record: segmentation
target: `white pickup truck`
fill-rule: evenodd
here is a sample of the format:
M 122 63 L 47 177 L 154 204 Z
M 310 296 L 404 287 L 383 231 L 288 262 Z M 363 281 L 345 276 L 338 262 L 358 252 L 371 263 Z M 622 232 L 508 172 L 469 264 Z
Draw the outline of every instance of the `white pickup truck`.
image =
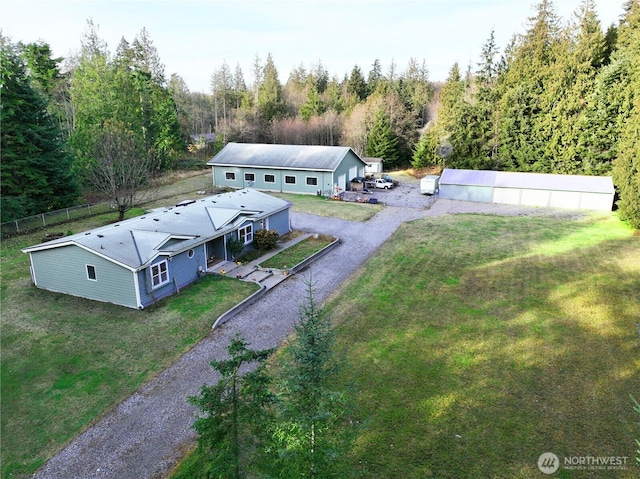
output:
M 372 187 L 382 189 L 390 189 L 394 187 L 393 183 L 382 178 L 378 178 L 370 181 L 367 181 L 366 184 L 367 187 Z

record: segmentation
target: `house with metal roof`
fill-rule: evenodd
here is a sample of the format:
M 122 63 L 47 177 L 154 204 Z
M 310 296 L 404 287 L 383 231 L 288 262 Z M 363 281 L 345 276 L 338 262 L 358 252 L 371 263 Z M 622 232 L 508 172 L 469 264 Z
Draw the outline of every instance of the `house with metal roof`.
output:
M 246 188 L 250 187 L 266 191 L 307 194 L 328 196 L 347 189 L 348 184 L 352 178 L 363 176 L 367 163 L 349 147 L 333 146 L 258 144 L 229 143 L 207 163 L 212 169 L 214 187 Z
M 227 244 L 231 238 L 240 239 L 250 248 L 255 232 L 260 229 L 277 230 L 280 236 L 290 231 L 289 209 L 291 203 L 252 189 L 244 189 L 199 199 L 195 201 L 186 201 L 172 207 L 156 209 L 141 216 L 29 247 L 21 250 L 30 255 L 32 281 L 38 288 L 139 309 L 145 308 L 163 298 L 177 292 L 203 275 L 212 263 L 229 258 Z
M 441 175 L 439 197 L 457 200 L 492 203 L 574 209 L 605 211 L 611 211 L 613 204 L 615 191 L 611 177 L 494 171 L 445 169 Z

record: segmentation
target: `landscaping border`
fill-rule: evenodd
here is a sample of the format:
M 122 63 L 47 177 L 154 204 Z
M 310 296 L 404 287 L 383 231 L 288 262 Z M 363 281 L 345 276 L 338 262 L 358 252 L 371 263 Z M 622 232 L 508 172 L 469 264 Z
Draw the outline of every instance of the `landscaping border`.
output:
M 212 329 L 215 329 L 217 325 L 222 325 L 238 313 L 245 309 L 250 305 L 256 300 L 264 295 L 268 289 L 265 285 L 259 283 L 255 283 L 261 288 L 252 294 L 236 305 L 219 316 L 216 320 L 212 326 Z
M 328 253 L 331 250 L 338 246 L 340 242 L 340 237 L 335 237 L 334 241 L 333 241 L 323 248 L 291 268 L 289 268 L 289 274 L 295 274 L 307 266 L 312 262 Z

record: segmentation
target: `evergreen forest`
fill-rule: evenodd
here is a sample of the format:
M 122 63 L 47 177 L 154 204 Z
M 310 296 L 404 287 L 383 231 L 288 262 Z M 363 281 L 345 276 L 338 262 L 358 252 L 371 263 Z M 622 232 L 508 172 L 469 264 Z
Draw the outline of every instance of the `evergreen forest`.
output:
M 25 44 L 0 35 L 1 143 L 2 222 L 81 203 L 97 193 L 116 201 L 121 212 L 131 207 L 136 190 L 148 187 L 160 174 L 187 167 L 200 167 L 227 142 L 243 142 L 351 146 L 361 157 L 383 157 L 386 170 L 411 167 L 417 170 L 451 168 L 488 169 L 531 172 L 613 176 L 620 216 L 638 229 L 640 224 L 640 0 L 624 0 L 623 14 L 615 25 L 600 25 L 593 0 L 578 0 L 572 18 L 559 18 L 552 0 L 539 0 L 521 32 L 515 32 L 508 45 L 497 45 L 491 28 L 475 65 L 452 65 L 445 83 L 429 80 L 428 59 L 411 59 L 406 66 L 382 65 L 373 52 L 371 66 L 356 66 L 340 79 L 320 63 L 298 65 L 284 82 L 270 53 L 263 59 L 257 53 L 250 73 L 226 63 L 212 68 L 210 93 L 194 93 L 177 73 L 167 78 L 162 61 L 145 28 L 130 42 L 123 38 L 115 50 L 111 52 L 90 20 L 77 52 L 67 58 L 53 58 L 50 46 L 43 42 Z M 444 158 L 440 153 L 443 145 L 451 145 L 451 154 Z

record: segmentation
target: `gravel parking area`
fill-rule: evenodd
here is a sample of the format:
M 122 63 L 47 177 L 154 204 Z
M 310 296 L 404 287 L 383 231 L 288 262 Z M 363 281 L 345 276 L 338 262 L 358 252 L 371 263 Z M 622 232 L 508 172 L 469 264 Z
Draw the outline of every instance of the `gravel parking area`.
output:
M 142 479 L 164 477 L 181 456 L 185 447 L 196 438 L 191 426 L 195 418 L 196 409 L 187 404 L 186 397 L 198 394 L 202 383 L 214 383 L 218 379 L 209 364 L 213 358 L 222 359 L 226 354 L 226 346 L 236 333 L 242 333 L 254 349 L 277 347 L 290 333 L 298 315 L 298 305 L 303 302 L 306 294 L 305 279 L 312 275 L 316 299 L 320 303 L 334 291 L 388 239 L 401 223 L 423 217 L 455 213 L 540 214 L 540 209 L 448 201 L 420 195 L 413 185 L 375 194 L 388 206 L 365 224 L 292 212 L 293 229 L 339 236 L 341 244 L 306 269 L 284 281 L 242 312 L 212 332 L 168 369 L 114 409 L 95 425 L 79 436 L 35 474 L 34 478 L 84 478 Z

